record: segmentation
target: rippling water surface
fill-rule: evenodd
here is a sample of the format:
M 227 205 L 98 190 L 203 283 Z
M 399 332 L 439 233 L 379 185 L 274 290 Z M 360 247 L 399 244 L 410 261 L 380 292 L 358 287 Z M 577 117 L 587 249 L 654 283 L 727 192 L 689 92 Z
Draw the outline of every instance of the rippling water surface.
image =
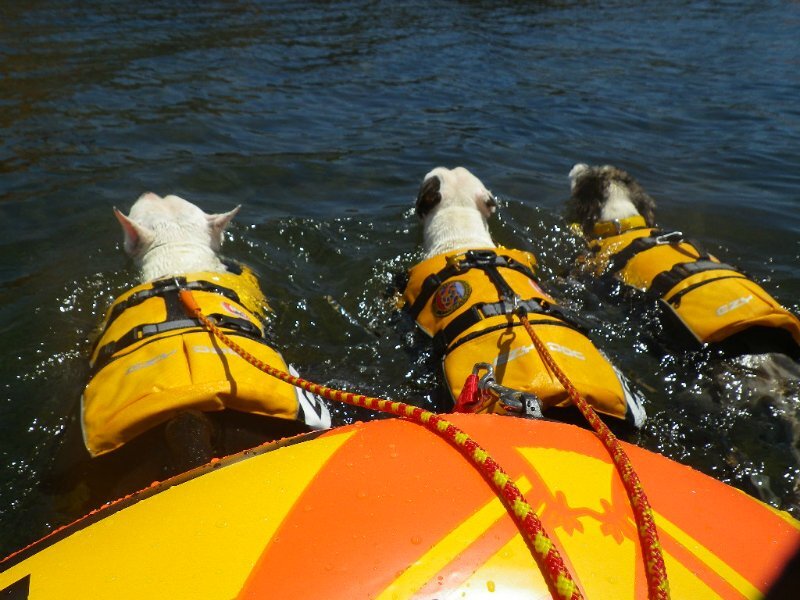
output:
M 580 246 L 562 219 L 568 172 L 575 162 L 614 163 L 632 172 L 660 203 L 659 223 L 682 230 L 763 283 L 788 307 L 798 312 L 800 240 L 800 4 L 788 0 L 639 2 L 539 1 L 271 3 L 264 1 L 151 2 L 36 0 L 0 5 L 0 284 L 0 554 L 4 555 L 75 516 L 40 484 L 58 449 L 59 434 L 70 428 L 85 378 L 89 336 L 111 300 L 135 279 L 111 207 L 127 209 L 143 191 L 180 194 L 212 212 L 243 204 L 224 251 L 256 269 L 278 315 L 272 330 L 285 355 L 310 379 L 437 408 L 431 360 L 408 324 L 392 315 L 391 287 L 394 275 L 414 263 L 421 237 L 411 206 L 423 174 L 436 165 L 470 167 L 504 202 L 492 230 L 498 242 L 536 252 L 542 276 L 562 298 L 597 323 L 596 339 L 646 393 L 650 422 L 635 441 L 796 513 L 798 390 L 791 386 L 775 397 L 742 393 L 734 380 L 722 394 L 710 394 L 708 374 L 685 357 L 651 355 L 641 319 L 599 298 L 591 288 L 568 275 Z M 341 424 L 370 415 L 337 406 L 334 419 Z

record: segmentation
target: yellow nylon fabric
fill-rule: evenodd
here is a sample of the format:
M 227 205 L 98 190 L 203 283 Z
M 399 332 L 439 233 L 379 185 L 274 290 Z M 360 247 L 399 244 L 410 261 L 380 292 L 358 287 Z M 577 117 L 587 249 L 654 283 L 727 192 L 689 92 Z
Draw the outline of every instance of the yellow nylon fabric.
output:
M 470 308 L 476 301 L 485 302 L 496 302 L 500 299 L 498 291 L 485 274 L 475 268 L 449 279 L 449 281 L 467 281 L 472 289 L 471 298 L 475 300 L 467 302 L 448 315 L 438 316 L 431 307 L 433 300 L 429 301 L 425 308 L 417 318 L 417 323 L 428 335 L 432 336 Z M 408 305 L 412 304 L 420 292 L 424 280 L 431 274 L 439 272 L 454 260 L 463 257 L 463 253 L 455 252 L 435 256 L 416 265 L 409 272 L 409 281 L 404 293 L 403 300 Z M 555 302 L 539 286 L 525 275 L 514 270 L 500 267 L 499 271 L 509 284 L 523 299 L 534 298 L 542 298 L 555 305 Z M 496 250 L 499 255 L 508 256 L 535 271 L 536 265 L 536 258 L 527 252 L 502 248 L 484 250 Z
M 299 411 L 297 395 L 293 386 L 262 374 L 215 340 L 198 326 L 159 333 L 119 349 L 88 383 L 82 398 L 82 422 L 85 445 L 93 457 L 114 450 L 150 428 L 169 419 L 180 411 L 191 409 L 206 411 L 230 409 L 287 419 L 297 419 Z M 199 273 L 186 276 L 187 281 L 206 281 L 237 292 L 241 304 L 211 292 L 195 291 L 194 296 L 206 314 L 221 314 L 245 319 L 263 331 L 260 318 L 268 306 L 254 277 L 247 271 L 241 275 L 230 273 Z M 168 319 L 164 298 L 152 297 L 120 314 L 103 333 L 97 343 L 91 360 L 93 366 L 101 346 L 118 339 L 136 325 L 160 323 Z M 283 370 L 289 369 L 280 353 L 257 340 L 239 336 L 240 344 L 264 362 Z M 151 285 L 146 283 L 127 292 L 115 301 L 115 305 Z
M 615 234 L 634 228 L 641 228 L 647 226 L 645 219 L 640 214 L 619 220 L 599 222 L 594 225 L 593 232 L 593 236 L 599 238 Z
M 568 394 L 556 377 L 545 366 L 523 327 L 509 327 L 520 322 L 518 316 L 498 315 L 481 320 L 456 337 L 452 349 L 442 358 L 446 385 L 454 399 L 458 397 L 467 377 L 477 362 L 486 362 L 494 365 L 497 383 L 519 391 L 536 394 L 541 400 L 544 408 L 571 405 Z M 591 405 L 599 412 L 625 419 L 627 404 L 622 384 L 610 363 L 584 334 L 566 325 L 555 315 L 533 314 L 529 317 L 537 333 L 543 340 L 559 365 Z M 451 313 L 444 316 L 434 308 L 438 292 L 433 295 L 417 317 L 417 323 L 429 336 L 433 336 L 478 302 L 499 302 L 499 292 L 483 270 L 474 268 L 452 276 L 440 288 L 456 281 L 465 282 L 471 291 L 464 303 Z M 462 255 L 457 252 L 432 257 L 411 268 L 403 300 L 407 306 L 412 305 L 420 293 L 425 279 Z M 524 300 L 537 298 L 555 306 L 556 302 L 527 276 L 513 269 L 498 267 L 499 272 L 513 290 Z M 534 269 L 536 262 L 533 255 L 524 251 L 496 248 L 497 255 L 510 257 Z M 459 344 L 463 337 L 505 324 L 510 326 L 489 332 Z M 487 407 L 484 411 L 505 413 L 498 403 Z
M 246 319 L 262 330 L 261 321 L 269 307 L 267 302 L 252 271 L 244 267 L 240 275 L 228 272 L 201 272 L 180 276 L 188 282 L 204 281 L 236 292 L 240 301 L 237 305 L 223 296 L 198 290 L 194 294 L 206 314 L 223 314 Z M 108 310 L 100 329 L 102 333 L 93 350 L 90 363 L 93 365 L 102 346 L 118 339 L 135 326 L 145 323 L 163 323 L 167 318 L 165 303 L 161 297 L 152 297 L 138 305 L 129 308 L 119 315 L 109 326 L 108 321 L 115 306 L 123 303 L 136 294 L 154 288 L 153 283 L 149 282 L 132 288 L 119 296 Z M 234 307 L 245 314 L 232 314 L 230 307 Z M 227 302 L 228 308 L 222 305 Z
M 673 312 L 688 331 L 701 343 L 719 342 L 743 330 L 756 326 L 786 329 L 800 345 L 800 321 L 759 285 L 740 274 L 724 269 L 710 269 L 693 274 L 679 282 L 663 296 L 663 304 Z M 635 254 L 614 276 L 627 285 L 643 291 L 648 290 L 659 273 L 672 269 L 676 264 L 694 262 L 702 258 L 719 262 L 714 256 L 703 257 L 691 243 L 659 244 Z M 589 248 L 595 253 L 585 261 L 587 266 L 598 275 L 603 273 L 615 254 L 619 253 L 636 239 L 651 235 L 652 229 L 637 229 L 592 241 Z

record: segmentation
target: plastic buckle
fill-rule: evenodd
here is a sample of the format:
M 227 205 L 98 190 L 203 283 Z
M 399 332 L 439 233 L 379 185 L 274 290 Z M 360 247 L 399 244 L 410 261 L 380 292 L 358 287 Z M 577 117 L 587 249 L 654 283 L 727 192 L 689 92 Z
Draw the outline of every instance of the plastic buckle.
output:
M 458 267 L 465 257 L 464 253 L 456 255 L 447 255 L 445 258 L 447 265 L 453 267 Z
M 464 255 L 467 261 L 478 267 L 490 266 L 496 264 L 497 254 L 492 250 L 469 250 Z
M 674 231 L 669 233 L 658 236 L 654 239 L 657 245 L 664 245 L 669 244 L 678 243 L 682 242 L 684 238 L 682 232 L 678 231 Z

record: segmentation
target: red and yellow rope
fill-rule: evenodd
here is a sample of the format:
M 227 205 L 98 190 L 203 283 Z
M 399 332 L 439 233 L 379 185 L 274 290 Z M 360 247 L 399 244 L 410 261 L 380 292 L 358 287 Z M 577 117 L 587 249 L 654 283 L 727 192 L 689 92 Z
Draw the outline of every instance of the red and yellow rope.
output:
M 326 399 L 393 414 L 423 426 L 452 444 L 476 467 L 493 487 L 505 505 L 511 517 L 516 523 L 557 597 L 567 600 L 577 600 L 584 598 L 554 544 L 545 531 L 536 513 L 510 478 L 482 447 L 465 432 L 435 413 L 408 404 L 360 395 L 316 384 L 277 369 L 259 360 L 233 341 L 203 314 L 189 290 L 180 290 L 180 298 L 188 312 L 196 318 L 223 343 L 252 365 L 267 374 Z
M 616 437 L 581 395 L 555 361 L 543 342 L 536 333 L 524 313 L 520 318 L 531 339 L 544 362 L 566 390 L 570 398 L 590 424 L 608 451 L 621 477 L 632 507 L 645 560 L 645 567 L 648 585 L 648 594 L 651 599 L 666 600 L 670 597 L 666 568 L 651 507 L 638 477 L 627 455 Z

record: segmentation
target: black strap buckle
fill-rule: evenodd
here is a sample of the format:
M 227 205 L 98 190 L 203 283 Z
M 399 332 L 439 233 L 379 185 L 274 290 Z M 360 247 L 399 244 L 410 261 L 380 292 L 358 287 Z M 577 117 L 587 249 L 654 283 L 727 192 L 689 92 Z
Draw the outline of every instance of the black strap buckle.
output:
M 684 237 L 682 232 L 678 231 L 674 231 L 666 233 L 656 236 L 654 236 L 656 245 L 676 244 L 680 243 L 684 241 Z
M 464 253 L 465 260 L 460 263 L 464 266 L 482 268 L 493 266 L 505 266 L 506 262 L 504 258 L 500 256 L 498 256 L 494 250 L 470 250 Z

